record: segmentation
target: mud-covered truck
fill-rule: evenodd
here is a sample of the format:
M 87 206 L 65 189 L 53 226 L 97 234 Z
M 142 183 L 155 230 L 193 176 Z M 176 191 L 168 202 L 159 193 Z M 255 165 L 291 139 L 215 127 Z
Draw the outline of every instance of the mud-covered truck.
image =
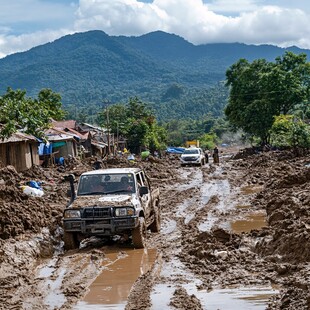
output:
M 64 235 L 63 237 L 65 250 L 78 248 L 81 241 L 85 238 L 92 236 L 97 236 L 103 238 L 110 239 L 117 235 L 126 240 L 131 241 L 135 248 L 144 248 L 147 229 L 157 233 L 160 229 L 160 218 L 159 189 L 152 189 L 149 179 L 141 168 L 116 168 L 95 170 L 83 173 L 80 177 L 78 183 L 77 190 L 75 191 L 71 177 L 71 202 L 64 211 L 63 218 Z

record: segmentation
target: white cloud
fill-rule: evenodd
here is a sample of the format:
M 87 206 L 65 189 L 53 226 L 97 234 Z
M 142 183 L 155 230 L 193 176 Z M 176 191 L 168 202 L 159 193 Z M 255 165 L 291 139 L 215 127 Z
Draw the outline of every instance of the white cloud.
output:
M 219 13 L 219 12 L 224 13 L 238 13 L 243 12 L 256 10 L 258 8 L 257 1 L 253 0 L 215 0 L 208 4 L 207 3 L 208 8 L 213 11 Z
M 112 1 L 106 0 L 96 0 L 92 1 L 84 0 L 80 0 L 80 6 L 77 12 L 77 20 L 75 23 L 75 29 L 79 31 L 83 31 L 95 29 L 99 29 L 104 31 L 111 35 L 116 35 L 120 34 L 125 35 L 137 35 L 158 29 L 164 30 L 168 22 L 169 17 L 166 12 L 156 5 L 143 3 L 132 0 L 116 0 Z
M 133 0 L 80 0 L 79 5 L 71 4 L 65 1 L 33 0 L 13 1 L 10 6 L 6 5 L 0 0 L 0 57 L 10 53 L 26 50 L 34 46 L 48 42 L 68 33 L 79 32 L 97 29 L 102 30 L 111 35 L 141 35 L 152 31 L 161 30 L 179 35 L 195 44 L 222 42 L 243 42 L 249 44 L 272 44 L 283 46 L 297 45 L 297 46 L 310 49 L 310 33 L 309 14 L 299 9 L 262 5 L 273 0 L 215 0 L 205 3 L 201 0 L 154 0 L 149 3 Z M 27 34 L 18 32 L 14 27 L 22 22 L 27 27 Z M 31 21 L 42 26 L 39 31 L 29 31 Z M 288 6 L 288 1 L 284 1 Z
M 75 24 L 76 30 L 83 31 L 94 29 L 100 29 L 111 35 L 138 35 L 157 30 L 161 30 L 180 35 L 192 43 L 197 44 L 220 42 L 242 42 L 250 44 L 266 43 L 286 46 L 297 43 L 300 47 L 310 48 L 310 36 L 309 21 L 310 16 L 298 9 L 286 9 L 275 6 L 268 6 L 258 7 L 258 3 L 250 0 L 217 0 L 210 4 L 204 4 L 202 0 L 155 0 L 149 4 L 138 2 L 134 0 L 114 0 L 112 4 L 110 0 L 97 0 L 91 1 L 81 0 L 77 20 Z M 224 8 L 230 11 L 243 11 L 237 16 L 225 16 L 221 14 L 217 14 L 210 10 L 211 7 Z
M 31 49 L 33 47 L 53 41 L 65 35 L 69 34 L 73 32 L 66 29 L 62 29 L 57 31 L 39 31 L 34 33 L 28 34 L 24 34 L 16 36 L 11 35 L 5 36 L 7 35 L 0 35 L 0 59 L 10 54 Z

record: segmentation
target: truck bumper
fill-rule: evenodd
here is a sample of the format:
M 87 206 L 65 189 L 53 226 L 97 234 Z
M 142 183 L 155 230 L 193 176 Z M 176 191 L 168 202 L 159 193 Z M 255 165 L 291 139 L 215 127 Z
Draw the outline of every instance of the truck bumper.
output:
M 84 235 L 90 235 L 111 236 L 116 235 L 125 231 L 130 230 L 134 228 L 139 224 L 138 217 L 125 217 L 121 218 L 116 218 L 104 219 L 100 220 L 100 219 L 93 220 L 87 219 L 88 220 L 80 219 L 64 220 L 64 230 L 68 232 L 78 232 Z

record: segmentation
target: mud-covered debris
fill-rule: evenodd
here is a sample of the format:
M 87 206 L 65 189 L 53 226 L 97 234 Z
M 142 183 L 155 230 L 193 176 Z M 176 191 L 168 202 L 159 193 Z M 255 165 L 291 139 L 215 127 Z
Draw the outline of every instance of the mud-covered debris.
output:
M 203 310 L 203 308 L 200 302 L 200 301 L 194 294 L 190 295 L 187 292 L 185 288 L 181 287 L 180 287 L 175 290 L 175 291 L 169 305 L 174 309 L 180 309 L 199 310 Z

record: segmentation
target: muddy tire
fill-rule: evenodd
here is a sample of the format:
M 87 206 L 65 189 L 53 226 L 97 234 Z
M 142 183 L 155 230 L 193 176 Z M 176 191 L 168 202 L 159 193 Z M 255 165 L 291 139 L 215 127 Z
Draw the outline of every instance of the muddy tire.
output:
M 151 232 L 155 232 L 156 233 L 160 231 L 161 221 L 161 214 L 159 206 L 155 206 L 155 208 L 154 212 L 155 212 L 154 216 L 154 220 L 149 226 L 149 230 L 150 228 Z
M 70 250 L 79 248 L 79 242 L 76 233 L 68 232 L 64 232 L 63 238 L 64 244 L 64 249 L 66 250 Z
M 145 221 L 143 217 L 140 217 L 139 220 L 139 224 L 132 232 L 132 242 L 135 248 L 139 249 L 140 248 L 144 248 L 145 246 L 146 234 L 146 230 L 147 232 Z

